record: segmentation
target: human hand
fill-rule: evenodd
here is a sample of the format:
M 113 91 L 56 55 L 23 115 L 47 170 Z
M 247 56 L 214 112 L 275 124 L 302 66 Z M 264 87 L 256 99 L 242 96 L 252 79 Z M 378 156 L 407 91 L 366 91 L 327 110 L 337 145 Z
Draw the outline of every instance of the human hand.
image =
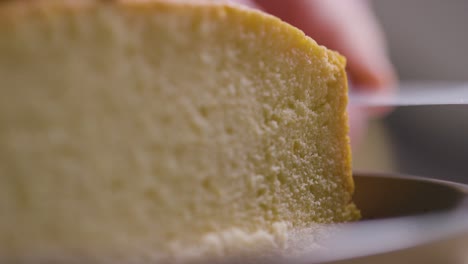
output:
M 361 89 L 381 93 L 390 93 L 393 86 L 396 81 L 396 75 L 387 55 L 385 40 L 381 29 L 366 0 L 271 0 L 233 0 L 239 3 L 263 10 L 301 29 L 320 44 L 339 52 L 347 58 L 347 69 L 352 86 L 351 89 Z M 349 106 L 351 144 L 355 147 L 365 134 L 368 116 L 380 115 L 386 111 L 371 109 L 365 109 Z

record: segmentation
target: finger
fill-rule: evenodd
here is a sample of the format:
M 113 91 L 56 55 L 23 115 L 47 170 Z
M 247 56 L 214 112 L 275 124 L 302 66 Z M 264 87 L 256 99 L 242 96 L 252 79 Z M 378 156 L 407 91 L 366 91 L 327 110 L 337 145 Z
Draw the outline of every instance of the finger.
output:
M 383 93 L 392 94 L 397 80 L 393 67 L 389 60 L 386 49 L 385 40 L 380 27 L 369 6 L 365 0 L 291 0 L 287 2 L 280 0 L 255 0 L 264 10 L 273 14 L 301 29 L 319 43 L 339 52 L 347 58 L 347 69 L 353 89 Z M 380 116 L 389 112 L 391 108 L 374 108 L 365 109 L 373 116 Z
M 256 3 L 254 0 L 228 0 L 228 2 L 238 4 L 245 6 L 252 7 L 250 8 L 260 9 L 260 8 Z
M 258 4 L 268 12 L 275 15 L 301 29 L 319 43 L 336 50 L 343 54 L 348 60 L 348 68 L 352 81 L 360 87 L 378 90 L 389 89 L 396 80 L 395 74 L 387 55 L 384 37 L 380 28 L 368 5 L 362 0 L 291 0 L 286 3 L 282 0 L 255 0 Z

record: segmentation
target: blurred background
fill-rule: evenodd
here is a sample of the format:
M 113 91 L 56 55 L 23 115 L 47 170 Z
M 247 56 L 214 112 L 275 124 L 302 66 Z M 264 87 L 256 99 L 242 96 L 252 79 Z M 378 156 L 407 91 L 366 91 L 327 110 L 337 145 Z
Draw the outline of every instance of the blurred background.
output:
M 354 154 L 354 166 L 356 170 L 366 170 L 402 173 L 468 183 L 468 105 L 456 106 L 429 106 L 401 107 L 382 120 L 372 120 L 365 143 Z M 468 81 L 468 0 L 373 0 L 371 2 L 386 34 L 392 59 L 402 81 L 434 80 L 439 81 Z

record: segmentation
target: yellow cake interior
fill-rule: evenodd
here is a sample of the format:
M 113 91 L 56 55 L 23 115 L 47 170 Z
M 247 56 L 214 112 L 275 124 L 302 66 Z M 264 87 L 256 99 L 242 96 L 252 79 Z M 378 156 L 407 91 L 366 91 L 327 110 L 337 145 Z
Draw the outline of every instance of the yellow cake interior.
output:
M 153 1 L 127 2 L 105 1 L 5 1 L 0 7 L 0 259 L 63 259 L 81 257 L 90 260 L 115 259 L 146 263 L 204 256 L 221 256 L 260 249 L 284 247 L 288 230 L 307 227 L 316 223 L 330 223 L 354 220 L 360 216 L 351 199 L 353 191 L 346 111 L 347 89 L 344 58 L 314 42 L 300 31 L 273 17 L 256 11 L 224 4 Z

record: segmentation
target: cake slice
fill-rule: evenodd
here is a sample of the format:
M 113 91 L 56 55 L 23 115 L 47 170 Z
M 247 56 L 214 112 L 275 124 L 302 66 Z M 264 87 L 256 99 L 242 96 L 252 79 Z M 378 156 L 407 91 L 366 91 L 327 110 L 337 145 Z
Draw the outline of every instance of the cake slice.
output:
M 299 30 L 269 15 L 241 7 L 207 2 L 159 1 L 64 1 L 4 1 L 0 5 L 0 258 L 6 261 L 70 263 L 78 260 L 90 263 L 145 263 L 166 262 L 243 254 L 286 247 L 288 232 L 316 225 L 356 220 L 360 215 L 351 200 L 353 191 L 346 110 L 347 90 L 345 59 L 336 53 L 318 45 Z

